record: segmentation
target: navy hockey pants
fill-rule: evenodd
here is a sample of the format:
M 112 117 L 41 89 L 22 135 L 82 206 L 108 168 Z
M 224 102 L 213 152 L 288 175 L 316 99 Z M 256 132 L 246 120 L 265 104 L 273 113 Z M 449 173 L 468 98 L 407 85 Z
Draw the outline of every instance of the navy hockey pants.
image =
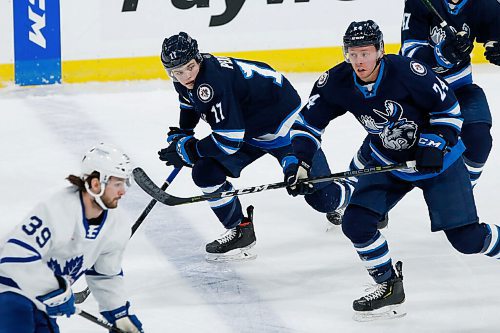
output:
M 11 292 L 0 293 L 0 333 L 59 333 L 59 329 L 55 319 L 48 317 L 46 313 L 37 309 L 37 307 L 28 299 L 21 295 Z
M 343 223 L 348 223 L 345 227 L 349 228 L 349 223 L 360 223 L 362 222 L 346 218 L 350 205 L 355 205 L 366 208 L 380 216 L 384 215 L 391 209 L 410 191 L 416 187 L 422 189 L 425 201 L 427 205 L 431 222 L 431 231 L 437 231 L 450 229 L 478 222 L 478 218 L 472 190 L 468 177 L 467 170 L 461 158 L 460 158 L 443 172 L 435 177 L 411 182 L 403 180 L 395 176 L 390 172 L 368 175 L 360 177 L 347 208 Z M 357 238 L 357 235 L 348 235 L 349 238 Z M 354 243 L 364 243 L 366 241 L 357 241 Z M 375 235 L 375 230 L 371 236 Z

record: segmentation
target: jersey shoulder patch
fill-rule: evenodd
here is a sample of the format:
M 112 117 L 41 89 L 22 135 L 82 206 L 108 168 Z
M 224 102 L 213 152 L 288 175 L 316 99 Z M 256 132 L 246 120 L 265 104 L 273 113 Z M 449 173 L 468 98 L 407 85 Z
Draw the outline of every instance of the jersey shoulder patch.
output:
M 419 76 L 425 76 L 427 73 L 427 68 L 422 64 L 418 62 L 412 60 L 410 63 L 410 68 L 414 74 L 415 74 Z
M 319 88 L 323 87 L 327 83 L 329 76 L 329 72 L 327 71 L 321 75 L 317 81 L 317 87 Z

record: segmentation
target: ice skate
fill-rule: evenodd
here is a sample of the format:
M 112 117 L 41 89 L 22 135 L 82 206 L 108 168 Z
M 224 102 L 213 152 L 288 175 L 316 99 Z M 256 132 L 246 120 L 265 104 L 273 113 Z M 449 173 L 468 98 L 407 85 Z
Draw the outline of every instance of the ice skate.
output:
M 341 208 L 331 212 L 327 213 L 326 216 L 327 220 L 326 225 L 326 232 L 328 232 L 333 229 L 336 227 L 334 226 L 341 226 L 345 208 Z
M 345 209 L 339 209 L 332 212 L 330 212 L 326 214 L 327 220 L 327 225 L 326 230 L 327 232 L 334 228 L 334 226 L 340 226 L 342 223 L 342 221 Z M 387 212 L 382 219 L 377 223 L 377 228 L 378 230 L 386 228 L 388 225 L 389 218 Z
M 357 321 L 369 321 L 383 319 L 392 319 L 402 317 L 406 315 L 406 313 L 402 306 L 405 300 L 405 295 L 403 286 L 402 263 L 398 261 L 395 266 L 396 270 L 396 274 L 392 278 L 377 285 L 366 295 L 354 301 L 353 304 L 354 314 L 353 319 Z
M 256 244 L 256 238 L 253 225 L 253 206 L 248 206 L 247 211 L 248 217 L 244 217 L 240 224 L 235 227 L 236 228 L 229 229 L 218 239 L 206 245 L 206 260 L 210 262 L 244 261 L 251 260 L 256 258 L 257 255 L 248 251 Z

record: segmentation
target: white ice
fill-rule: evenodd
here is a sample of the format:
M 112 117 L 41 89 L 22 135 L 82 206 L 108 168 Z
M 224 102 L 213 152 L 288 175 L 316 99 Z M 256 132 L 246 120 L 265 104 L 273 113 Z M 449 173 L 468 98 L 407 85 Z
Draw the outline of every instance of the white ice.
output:
M 205 202 L 169 208 L 158 203 L 129 244 L 124 263 L 130 300 L 146 332 L 218 332 L 498 332 L 500 328 L 500 263 L 481 255 L 466 256 L 458 254 L 447 242 L 443 233 L 430 233 L 428 214 L 420 190 L 413 190 L 390 214 L 389 228 L 383 231 L 390 245 L 394 260 L 403 260 L 407 316 L 401 319 L 359 323 L 352 320 L 351 302 L 362 295 L 370 279 L 347 238 L 337 229 L 325 233 L 325 216 L 314 211 L 301 199 L 289 197 L 283 189 L 241 196 L 242 205 L 255 205 L 255 225 L 258 241 L 254 251 L 259 255 L 255 261 L 240 263 L 207 263 L 204 259 L 204 245 L 224 231 Z M 0 90 L 0 203 L 0 238 L 12 229 L 39 200 L 66 184 L 65 177 L 70 173 L 78 173 L 80 157 L 87 148 L 102 140 L 121 146 L 160 185 L 171 170 L 157 159 L 157 151 L 164 146 L 167 127 L 177 125 L 178 109 L 177 98 L 169 81 L 69 85 L 26 88 L 10 87 Z M 324 136 L 324 149 L 334 171 L 344 171 L 364 136 L 363 131 L 351 116 L 345 116 L 331 123 Z M 481 222 L 498 223 L 498 192 L 500 181 L 497 172 L 500 164 L 499 127 L 495 124 L 493 131 L 495 145 L 475 193 Z M 241 177 L 233 182 L 235 188 L 282 181 L 281 169 L 273 158 L 266 156 L 246 168 Z M 485 89 L 494 118 L 500 108 L 498 91 L 500 70 L 492 65 L 477 65 L 475 69 L 475 81 Z M 135 185 L 121 202 L 133 221 L 138 217 L 151 199 Z M 78 316 L 59 319 L 62 332 L 104 332 L 102 328 Z M 182 197 L 200 194 L 191 179 L 189 169 L 183 169 L 168 191 Z M 305 101 L 318 75 L 288 75 Z M 81 308 L 98 315 L 97 303 L 90 296 Z M 200 123 L 198 133 L 208 134 L 208 126 Z M 86 286 L 80 280 L 74 288 L 77 292 Z

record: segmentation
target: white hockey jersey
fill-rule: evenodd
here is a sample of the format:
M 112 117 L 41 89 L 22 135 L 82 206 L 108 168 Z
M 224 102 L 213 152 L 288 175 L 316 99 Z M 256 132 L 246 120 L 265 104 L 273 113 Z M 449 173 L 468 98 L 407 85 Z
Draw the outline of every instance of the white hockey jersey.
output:
M 64 275 L 73 283 L 85 273 L 88 285 L 99 304 L 100 311 L 112 310 L 124 305 L 126 301 L 121 265 L 123 253 L 131 233 L 130 225 L 118 209 L 107 210 L 100 225 L 89 225 L 84 215 L 83 204 L 80 192 L 74 187 L 68 187 L 37 205 L 6 239 L 0 251 L 0 293 L 10 291 L 23 295 L 33 301 L 40 310 L 45 311 L 45 306 L 35 298 L 59 288 L 55 275 Z

